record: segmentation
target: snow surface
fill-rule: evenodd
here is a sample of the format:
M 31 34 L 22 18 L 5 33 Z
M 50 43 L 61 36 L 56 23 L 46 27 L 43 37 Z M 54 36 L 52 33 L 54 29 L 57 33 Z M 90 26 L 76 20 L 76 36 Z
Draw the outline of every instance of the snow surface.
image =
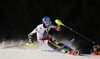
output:
M 10 46 L 8 44 L 4 45 L 4 44 L 5 43 L 1 44 L 0 49 L 0 59 L 100 59 L 100 56 L 89 55 L 89 54 L 83 56 L 79 56 L 69 55 L 64 53 L 50 52 L 42 51 L 42 49 L 50 49 L 48 50 L 52 49 L 46 46 L 45 45 L 40 47 L 38 44 L 33 44 L 35 45 L 31 47 L 27 46 L 22 46 L 10 48 L 2 49 L 2 47 Z

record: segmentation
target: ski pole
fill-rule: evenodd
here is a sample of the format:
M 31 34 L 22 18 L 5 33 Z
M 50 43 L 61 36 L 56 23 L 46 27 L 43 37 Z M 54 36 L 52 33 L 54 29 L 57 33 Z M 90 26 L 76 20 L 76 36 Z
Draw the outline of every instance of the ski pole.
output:
M 86 39 L 94 44 L 96 42 L 94 42 L 88 38 L 79 33 L 71 28 L 63 24 L 60 20 L 56 19 L 55 22 L 59 25 L 61 25 L 65 27 L 79 35 Z

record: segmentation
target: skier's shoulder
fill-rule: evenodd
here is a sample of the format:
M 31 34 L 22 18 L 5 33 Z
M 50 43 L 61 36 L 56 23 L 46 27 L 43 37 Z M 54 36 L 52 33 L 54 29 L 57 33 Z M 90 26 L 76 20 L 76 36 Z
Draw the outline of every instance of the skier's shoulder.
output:
M 57 27 L 55 25 L 51 24 L 50 27 L 52 28 L 53 27 Z
M 51 26 L 54 26 L 52 23 Z
M 43 27 L 43 24 L 39 24 L 38 26 L 37 24 L 37 29 L 39 27 Z

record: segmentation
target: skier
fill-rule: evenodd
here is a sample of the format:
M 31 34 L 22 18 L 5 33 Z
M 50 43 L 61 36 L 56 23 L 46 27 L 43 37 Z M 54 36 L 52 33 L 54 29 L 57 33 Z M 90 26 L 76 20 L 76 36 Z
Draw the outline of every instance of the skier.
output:
M 48 31 L 49 32 L 49 31 L 52 28 L 58 31 L 60 31 L 60 25 L 57 26 L 52 25 L 51 19 L 48 16 L 43 17 L 43 19 L 42 19 L 42 24 L 39 25 L 31 33 L 28 34 L 29 39 L 32 39 L 32 35 L 34 35 L 36 33 L 37 34 L 37 40 L 40 45 L 44 44 L 45 43 L 45 44 L 48 44 L 51 48 L 56 49 L 56 48 L 59 48 L 55 46 L 55 45 L 59 45 L 60 46 L 64 45 L 63 43 L 56 42 L 58 41 L 52 38 L 52 36 L 51 35 L 49 35 Z M 69 47 L 67 46 L 64 47 L 69 51 L 71 51 L 72 49 Z M 54 45 L 54 44 L 56 44 Z

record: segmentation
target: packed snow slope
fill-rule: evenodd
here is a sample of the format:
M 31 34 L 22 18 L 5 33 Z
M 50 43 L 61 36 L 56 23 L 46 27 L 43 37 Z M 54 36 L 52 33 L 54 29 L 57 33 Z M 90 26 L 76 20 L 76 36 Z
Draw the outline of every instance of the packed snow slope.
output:
M 54 53 L 50 52 L 46 52 L 37 50 L 33 50 L 27 49 L 26 50 L 20 49 L 1 49 L 0 52 L 0 59 L 100 59 L 100 56 L 87 55 L 85 56 L 77 56 L 69 55 L 60 53 L 56 53 L 52 52 Z
M 48 50 L 52 49 L 46 46 L 43 46 L 42 48 L 36 44 L 37 45 L 31 46 L 33 47 L 25 46 L 14 47 L 10 48 L 2 49 L 2 47 L 6 47 L 8 46 L 1 45 L 0 48 L 0 59 L 100 59 L 100 56 L 98 56 L 88 55 L 88 54 L 83 56 L 79 56 L 69 55 L 64 53 L 50 52 L 42 51 L 42 49 L 50 49 Z

